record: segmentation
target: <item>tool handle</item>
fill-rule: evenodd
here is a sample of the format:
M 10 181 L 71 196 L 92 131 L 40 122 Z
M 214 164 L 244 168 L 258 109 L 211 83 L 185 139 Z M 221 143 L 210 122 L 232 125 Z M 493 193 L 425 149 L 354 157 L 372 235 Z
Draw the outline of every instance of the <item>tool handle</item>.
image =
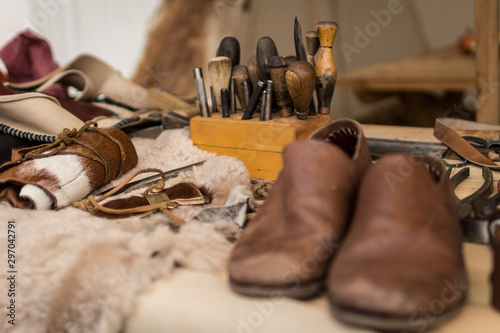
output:
M 221 91 L 221 107 L 222 117 L 225 118 L 229 118 L 230 116 L 230 102 L 229 93 L 227 88 L 222 88 Z
M 274 95 L 281 117 L 287 117 L 293 115 L 293 106 L 292 102 L 287 86 L 285 77 L 288 67 L 286 61 L 283 57 L 279 56 L 275 56 L 270 59 L 269 66 L 271 78 L 273 82 L 273 87 Z
M 229 36 L 222 39 L 219 46 L 217 50 L 216 56 L 225 56 L 231 59 L 232 67 L 239 65 L 240 61 L 240 45 L 238 40 L 235 37 Z
M 312 98 L 315 86 L 316 86 L 316 74 L 312 65 L 306 61 L 297 61 L 289 66 L 285 76 L 288 90 L 295 109 L 297 118 L 302 120 L 307 119 L 309 112 L 309 108 Z
M 217 107 L 220 111 L 221 107 L 221 89 L 226 88 L 228 90 L 232 71 L 232 63 L 230 58 L 223 56 L 219 56 L 221 57 L 216 57 L 209 61 L 208 65 L 208 69 L 210 78 L 215 96 Z
M 338 25 L 336 22 L 330 21 L 321 21 L 317 23 L 316 27 L 319 38 L 320 47 L 327 47 L 332 48 L 334 41 L 336 35 L 338 30 Z
M 248 70 L 246 65 L 237 65 L 233 67 L 232 74 L 234 79 L 235 85 L 235 92 L 238 99 L 242 108 L 245 109 L 246 107 L 245 95 L 244 80 L 249 77 L 248 74 Z
M 257 65 L 257 74 L 259 79 L 265 81 L 270 80 L 271 78 L 269 70 L 269 61 L 273 56 L 277 56 L 278 52 L 275 44 L 272 38 L 268 36 L 264 36 L 259 39 L 257 43 L 256 55 Z
M 317 31 L 308 31 L 305 36 L 306 37 L 307 55 L 307 61 L 313 65 L 314 67 L 316 66 L 315 61 L 315 56 L 320 46 L 319 37 Z
M 318 83 L 316 89 L 318 104 L 318 113 L 323 114 L 330 114 L 330 107 L 337 78 L 337 71 L 333 56 L 332 48 L 334 39 L 338 29 L 337 23 L 328 21 L 322 21 L 317 24 L 317 28 L 320 44 L 318 59 L 315 70 L 318 78 Z
M 252 85 L 252 92 L 254 88 L 255 89 L 256 89 L 259 78 L 257 74 L 257 59 L 256 55 L 254 55 L 249 58 L 247 65 L 248 74 Z

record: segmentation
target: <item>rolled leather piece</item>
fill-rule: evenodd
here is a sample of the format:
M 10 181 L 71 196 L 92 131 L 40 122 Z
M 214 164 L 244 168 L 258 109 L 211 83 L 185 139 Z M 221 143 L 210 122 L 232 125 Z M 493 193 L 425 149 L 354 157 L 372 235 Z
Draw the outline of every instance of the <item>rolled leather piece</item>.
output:
M 349 231 L 330 267 L 327 284 L 328 296 L 332 310 L 338 319 L 346 323 L 373 328 L 379 331 L 409 332 L 417 331 L 422 332 L 443 323 L 459 310 L 466 300 L 468 285 L 462 250 L 462 232 L 446 168 L 440 159 L 432 157 L 419 158 L 405 154 L 397 154 L 382 158 L 366 172 L 360 186 L 354 214 Z
M 94 123 L 87 122 L 81 129 L 64 130 L 55 142 L 12 152 L 12 161 L 0 165 L 0 200 L 7 201 L 14 207 L 36 209 L 57 209 L 62 208 L 86 196 L 94 190 L 114 179 L 119 177 L 137 164 L 138 157 L 130 138 L 121 130 L 113 128 L 96 128 Z
M 494 267 L 493 272 L 491 278 L 493 290 L 492 288 L 492 304 L 494 308 L 498 311 L 500 311 L 500 225 L 497 225 L 495 229 L 492 233 L 491 243 L 492 245 L 494 256 Z

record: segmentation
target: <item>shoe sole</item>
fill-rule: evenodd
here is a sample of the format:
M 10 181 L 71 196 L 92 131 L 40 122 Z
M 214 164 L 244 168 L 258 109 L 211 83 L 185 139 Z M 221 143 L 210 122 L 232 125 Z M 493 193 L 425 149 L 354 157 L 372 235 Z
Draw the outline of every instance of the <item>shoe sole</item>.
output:
M 406 317 L 393 317 L 367 313 L 364 313 L 359 311 L 343 309 L 336 307 L 330 303 L 331 311 L 338 320 L 346 324 L 371 328 L 386 332 L 420 332 L 440 326 L 448 321 L 461 310 L 461 306 L 465 301 L 464 299 L 460 304 L 438 315 L 434 315 L 430 313 L 424 313 L 416 312 L 417 317 L 413 318 L 413 314 Z
M 267 286 L 243 284 L 233 280 L 230 280 L 231 288 L 237 293 L 248 296 L 265 297 L 276 298 L 285 297 L 289 297 L 302 300 L 305 300 L 313 298 L 321 294 L 324 290 L 325 283 L 323 278 L 319 280 L 315 280 L 308 283 L 295 284 L 284 286 Z

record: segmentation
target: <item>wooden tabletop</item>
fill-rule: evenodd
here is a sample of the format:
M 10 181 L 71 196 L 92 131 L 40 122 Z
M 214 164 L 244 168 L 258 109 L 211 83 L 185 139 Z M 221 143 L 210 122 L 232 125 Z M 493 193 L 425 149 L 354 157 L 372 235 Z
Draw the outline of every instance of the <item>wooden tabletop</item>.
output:
M 404 57 L 394 61 L 377 64 L 338 74 L 337 87 L 358 90 L 393 91 L 427 91 L 434 90 L 461 91 L 475 88 L 475 82 L 476 68 L 474 56 L 462 54 L 456 45 L 445 48 L 421 54 Z
M 364 333 L 373 332 L 366 329 L 342 324 L 332 316 L 326 297 L 322 296 L 309 301 L 300 301 L 287 298 L 269 299 L 245 297 L 233 292 L 229 287 L 227 272 L 216 275 L 180 269 L 176 269 L 171 278 L 157 281 L 149 292 L 141 296 L 134 314 L 128 319 L 125 333 L 158 332 L 203 332 L 207 333 L 238 332 L 272 333 L 279 332 L 322 332 Z M 464 254 L 469 280 L 468 300 L 459 313 L 442 326 L 432 330 L 433 333 L 496 333 L 500 332 L 500 312 L 495 311 L 490 305 L 491 290 L 490 279 L 492 268 L 492 254 L 488 246 L 468 243 L 464 243 Z M 415 141 L 438 142 L 433 136 L 431 128 L 419 128 L 371 125 L 363 125 L 366 137 Z M 481 184 L 480 169 L 471 165 L 472 176 L 461 184 L 457 190 L 458 197 L 467 195 Z M 493 171 L 495 182 L 500 176 L 500 172 Z

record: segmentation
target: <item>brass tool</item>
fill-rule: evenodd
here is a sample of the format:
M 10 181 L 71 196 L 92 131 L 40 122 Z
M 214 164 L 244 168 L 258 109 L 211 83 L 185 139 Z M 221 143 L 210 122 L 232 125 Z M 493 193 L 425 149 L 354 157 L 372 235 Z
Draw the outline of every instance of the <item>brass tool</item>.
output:
M 216 56 L 225 56 L 231 59 L 232 67 L 240 64 L 240 45 L 238 40 L 234 37 L 229 36 L 224 38 L 223 38 L 217 50 Z
M 307 119 L 314 90 L 316 83 L 316 74 L 313 66 L 306 61 L 297 61 L 289 66 L 285 76 L 286 82 L 291 99 L 295 108 L 295 113 L 298 119 L 304 120 Z
M 320 21 L 316 26 L 320 42 L 320 46 L 318 56 L 318 61 L 315 69 L 318 80 L 316 91 L 318 100 L 319 114 L 330 114 L 330 107 L 332 99 L 337 78 L 337 73 L 336 66 L 334 61 L 332 48 L 334 40 L 338 30 L 338 26 L 336 22 L 328 21 Z
M 231 59 L 224 56 L 219 56 L 221 57 L 216 57 L 209 61 L 208 65 L 208 69 L 210 78 L 214 92 L 217 106 L 220 111 L 221 108 L 221 89 L 224 88 L 228 89 L 230 81 L 232 70 L 232 66 Z
M 288 117 L 293 115 L 293 106 L 291 98 L 287 88 L 285 77 L 286 72 L 288 67 L 286 61 L 283 57 L 275 56 L 270 59 L 269 66 L 271 78 L 273 82 L 273 87 L 274 95 L 281 117 Z
M 193 69 L 195 83 L 196 93 L 197 91 L 198 104 L 200 109 L 200 113 L 202 117 L 210 117 L 210 115 L 207 98 L 204 81 L 202 71 L 203 70 L 199 67 Z
M 278 52 L 275 44 L 272 38 L 268 36 L 264 36 L 259 39 L 257 45 L 256 53 L 257 67 L 257 74 L 259 79 L 265 81 L 272 79 L 269 72 L 269 61 L 273 56 L 277 56 Z

